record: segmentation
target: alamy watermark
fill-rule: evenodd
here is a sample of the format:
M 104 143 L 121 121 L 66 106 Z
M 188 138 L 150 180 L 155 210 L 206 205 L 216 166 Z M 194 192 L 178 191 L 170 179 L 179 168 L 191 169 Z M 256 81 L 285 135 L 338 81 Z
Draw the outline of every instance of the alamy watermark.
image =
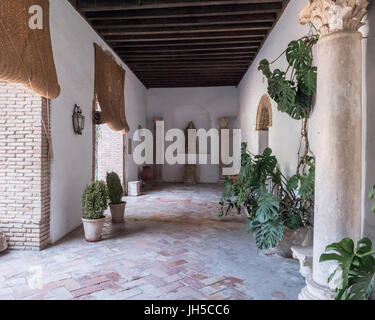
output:
M 41 6 L 37 5 L 32 5 L 34 6 L 29 7 L 29 11 L 28 11 L 31 16 L 30 16 L 28 24 L 29 24 L 29 28 L 35 30 L 39 30 L 43 29 L 43 9 Z
M 184 131 L 175 128 L 168 130 L 165 134 L 164 121 L 156 121 L 155 138 L 149 129 L 138 129 L 133 136 L 133 141 L 139 142 L 133 151 L 133 158 L 135 163 L 139 165 L 150 164 L 168 164 L 172 165 L 179 164 L 185 165 L 186 164 L 192 165 L 223 164 L 223 170 L 222 174 L 227 176 L 239 174 L 241 158 L 241 129 L 233 129 L 232 140 L 232 144 L 230 142 L 230 129 L 221 129 L 219 135 L 219 130 L 213 128 L 209 130 L 201 129 L 187 129 L 187 135 Z M 210 151 L 208 154 L 208 142 L 210 139 Z M 165 142 L 170 142 L 169 146 L 165 147 Z M 232 147 L 232 155 L 230 155 L 230 144 Z

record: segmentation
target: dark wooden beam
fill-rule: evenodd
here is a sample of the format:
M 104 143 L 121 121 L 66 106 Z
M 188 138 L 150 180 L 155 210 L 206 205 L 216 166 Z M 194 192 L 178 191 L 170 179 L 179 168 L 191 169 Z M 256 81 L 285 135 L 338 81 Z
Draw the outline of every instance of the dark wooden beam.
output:
M 190 66 L 193 67 L 200 67 L 223 66 L 249 65 L 251 63 L 251 59 L 238 59 L 234 60 L 217 60 L 213 61 L 208 60 L 204 61 L 191 61 L 187 63 L 183 63 L 182 61 L 166 61 L 146 62 L 144 61 L 128 62 L 129 67 L 134 68 L 155 68 L 160 67 L 158 68 L 171 67 L 179 67 L 181 68 Z
M 174 46 L 197 46 L 204 45 L 202 46 L 229 44 L 227 45 L 240 44 L 247 44 L 245 45 L 254 44 L 259 45 L 262 41 L 264 37 L 250 37 L 248 38 L 244 37 L 244 38 L 210 39 L 201 39 L 191 40 L 187 39 L 183 40 L 167 41 L 169 40 L 162 41 L 158 41 L 138 42 L 140 43 L 134 42 L 129 42 L 125 41 L 121 42 L 115 42 L 111 43 L 111 47 L 115 49 L 115 48 L 119 48 L 124 47 L 129 48 L 133 47 L 138 49 L 139 47 L 144 48 L 158 46 L 163 46 L 167 47 Z
M 163 34 L 202 33 L 203 32 L 217 32 L 238 31 L 261 30 L 268 30 L 272 27 L 272 23 L 251 23 L 247 24 L 223 25 L 198 26 L 194 26 L 170 27 L 160 27 L 156 28 L 152 27 L 137 28 L 139 27 L 127 28 L 96 29 L 102 36 L 119 35 L 125 36 L 130 35 L 140 35 Z
M 173 8 L 197 6 L 197 5 L 202 6 L 222 5 L 243 4 L 266 3 L 282 2 L 282 0 L 213 0 L 209 1 L 195 0 L 165 0 L 161 1 L 153 0 L 128 0 L 124 1 L 118 0 L 76 0 L 77 6 L 81 12 L 102 11 L 135 10 L 149 9 L 166 8 Z
M 207 70 L 207 73 L 216 73 L 239 72 L 243 72 L 247 71 L 247 67 L 240 67 L 236 68 L 236 67 L 229 68 L 211 67 L 207 67 L 206 69 L 190 67 L 180 68 L 177 67 L 173 68 L 133 68 L 134 72 L 136 72 L 140 74 L 149 74 L 156 73 L 154 74 L 184 73 L 199 73 L 203 71 L 201 70 Z
M 248 59 L 248 60 L 252 59 L 253 55 L 242 55 L 234 56 L 228 55 L 230 56 L 218 56 L 212 57 L 214 56 L 200 57 L 201 56 L 195 57 L 186 57 L 176 58 L 172 59 L 175 61 L 179 61 L 182 63 L 186 63 L 208 61 L 230 61 L 234 62 L 236 59 L 245 60 L 243 59 Z M 137 62 L 141 62 L 139 61 L 146 62 L 166 62 L 171 61 L 171 57 L 161 57 L 149 58 L 145 59 L 144 57 L 127 57 L 121 56 L 119 57 L 123 58 L 126 63 Z
M 234 44 L 236 45 L 228 44 L 216 45 L 210 44 L 212 45 L 180 46 L 166 46 L 144 47 L 127 47 L 129 46 L 114 47 L 113 49 L 117 52 L 137 53 L 138 54 L 156 52 L 154 53 L 172 52 L 176 53 L 179 52 L 183 53 L 190 52 L 198 52 L 204 50 L 208 51 L 227 50 L 246 50 L 253 51 L 257 49 L 259 45 L 249 45 L 246 43 L 242 44 Z
M 164 83 L 158 82 L 145 82 L 145 86 L 148 88 L 182 88 L 201 87 L 205 87 L 232 86 L 236 86 L 238 85 L 238 81 L 207 81 L 205 82 L 187 82 L 183 83 L 171 82 L 162 82 Z
M 88 20 L 123 19 L 144 19 L 167 18 L 199 17 L 241 14 L 273 13 L 279 12 L 282 8 L 282 2 L 272 2 L 268 3 L 256 3 L 252 4 L 230 5 L 203 6 L 171 8 L 149 9 L 136 10 L 104 11 L 95 11 L 86 13 L 86 17 Z
M 216 39 L 220 40 L 224 38 L 229 38 L 229 39 L 246 37 L 244 38 L 265 36 L 268 32 L 265 30 L 258 30 L 254 31 L 248 31 L 226 32 L 203 32 L 201 33 L 165 34 L 135 35 L 128 35 L 126 36 L 122 35 L 112 36 L 108 36 L 104 37 L 107 42 L 120 42 L 124 41 L 129 42 L 140 42 L 155 41 L 166 40 L 170 41 L 181 40 Z
M 181 52 L 177 51 L 165 52 L 149 52 L 145 51 L 141 52 L 122 51 L 116 51 L 120 56 L 127 57 L 139 57 L 147 59 L 147 58 L 160 57 L 167 57 L 172 59 L 175 57 L 181 58 L 182 57 L 191 57 L 206 56 L 210 56 L 214 57 L 220 55 L 220 56 L 229 55 L 237 56 L 238 55 L 246 55 L 252 53 L 256 53 L 256 49 L 223 49 L 217 50 L 212 51 L 208 50 L 202 50 L 191 52 Z
M 93 20 L 92 23 L 94 27 L 103 29 L 104 28 L 114 28 L 137 27 L 141 28 L 152 27 L 163 27 L 186 26 L 190 26 L 219 24 L 223 25 L 228 24 L 253 23 L 268 22 L 274 22 L 277 16 L 276 13 L 261 13 L 263 14 L 233 15 L 214 16 L 202 17 L 172 18 L 160 18 L 143 20 L 137 19 L 130 19 L 126 20 L 122 19 L 106 20 Z
M 160 71 L 152 70 L 148 71 L 144 71 L 140 72 L 138 69 L 137 72 L 143 77 L 170 77 L 172 76 L 177 77 L 186 76 L 190 76 L 194 75 L 195 76 L 199 75 L 204 76 L 211 76 L 211 77 L 219 75 L 242 75 L 244 71 L 243 69 L 237 70 L 212 70 L 208 69 L 206 70 L 178 70 Z

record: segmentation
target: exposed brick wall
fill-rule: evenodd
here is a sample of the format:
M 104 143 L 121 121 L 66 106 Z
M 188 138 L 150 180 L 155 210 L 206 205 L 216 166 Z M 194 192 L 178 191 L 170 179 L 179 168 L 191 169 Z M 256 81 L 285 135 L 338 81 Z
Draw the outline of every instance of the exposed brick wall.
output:
M 48 131 L 48 124 L 49 110 L 47 100 L 34 93 L 22 85 L 0 81 L 0 229 L 5 233 L 10 248 L 38 250 L 46 246 L 49 242 L 50 200 L 50 167 L 48 159 L 48 143 L 42 122 L 42 118 Z
M 100 125 L 99 130 L 97 148 L 97 161 L 98 179 L 105 181 L 107 172 L 115 171 L 119 176 L 123 185 L 124 185 L 123 177 L 124 175 L 124 151 L 123 134 L 120 132 L 115 132 L 110 129 L 107 125 Z

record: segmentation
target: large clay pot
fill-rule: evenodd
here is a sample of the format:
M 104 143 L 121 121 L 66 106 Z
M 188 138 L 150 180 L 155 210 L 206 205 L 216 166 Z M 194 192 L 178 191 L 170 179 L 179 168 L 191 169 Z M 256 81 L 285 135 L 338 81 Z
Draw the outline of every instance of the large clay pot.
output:
M 141 179 L 146 182 L 153 180 L 153 174 L 151 166 L 144 166 L 142 171 L 141 174 Z
M 104 223 L 105 222 L 105 218 L 97 219 L 86 219 L 82 218 L 84 229 L 84 230 L 86 241 L 91 242 L 96 242 L 100 240 L 101 240 L 101 236 Z
M 109 205 L 113 223 L 120 223 L 124 222 L 124 218 L 126 202 L 121 202 L 123 203 L 116 204 L 112 204 L 110 203 Z
M 292 258 L 292 254 L 291 247 L 294 246 L 301 246 L 304 242 L 309 233 L 309 228 L 305 227 L 298 229 L 294 231 L 286 227 L 285 226 L 284 233 L 282 240 L 279 245 L 274 248 L 270 249 L 271 253 L 275 253 L 283 257 L 288 258 Z

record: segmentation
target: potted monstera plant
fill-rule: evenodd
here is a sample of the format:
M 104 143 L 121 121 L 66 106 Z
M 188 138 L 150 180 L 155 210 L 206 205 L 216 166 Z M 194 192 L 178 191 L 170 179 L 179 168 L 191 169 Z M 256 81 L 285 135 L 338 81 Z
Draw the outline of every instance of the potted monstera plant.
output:
M 108 196 L 107 189 L 106 185 L 104 181 L 96 181 L 86 186 L 82 196 L 83 214 L 82 219 L 84 227 L 85 237 L 87 241 L 91 242 L 95 242 L 100 240 L 103 226 L 105 221 L 104 212 L 108 206 Z
M 302 244 L 306 238 L 309 228 L 312 228 L 314 189 L 315 166 L 313 158 L 306 158 L 299 173 L 289 178 L 285 177 L 280 170 L 277 161 L 270 148 L 266 148 L 262 155 L 252 155 L 247 149 L 247 144 L 243 142 L 241 153 L 241 167 L 238 179 L 235 183 L 231 179 L 226 180 L 222 198 L 220 202 L 221 208 L 219 216 L 228 215 L 231 209 L 236 209 L 239 214 L 245 211 L 248 221 L 248 231 L 253 233 L 257 247 L 261 250 L 269 249 L 285 257 L 291 257 L 291 246 Z
M 123 194 L 123 190 L 119 176 L 115 172 L 107 173 L 106 179 L 109 197 L 110 201 L 109 205 L 112 218 L 112 222 L 116 223 L 120 223 L 124 221 L 124 218 L 126 202 L 122 200 Z

